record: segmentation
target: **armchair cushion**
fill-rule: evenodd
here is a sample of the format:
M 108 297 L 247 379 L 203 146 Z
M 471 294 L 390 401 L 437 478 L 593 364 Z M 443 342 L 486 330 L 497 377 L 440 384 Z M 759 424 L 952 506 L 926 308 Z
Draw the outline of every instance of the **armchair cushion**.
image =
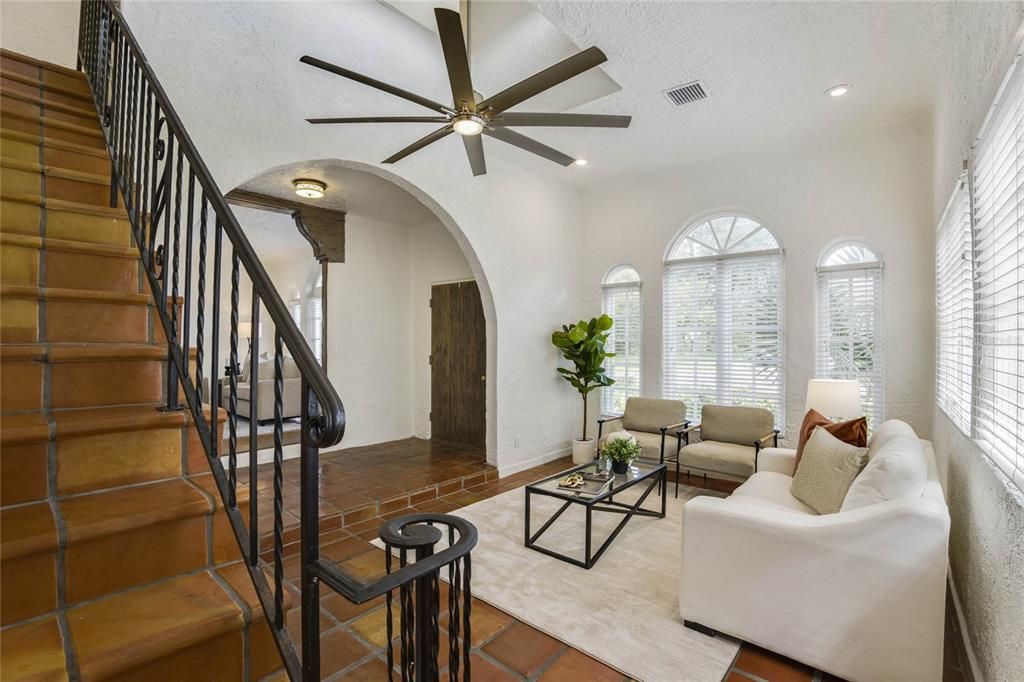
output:
M 684 446 L 680 453 L 680 463 L 683 468 L 689 467 L 697 469 L 719 472 L 740 477 L 750 476 L 754 472 L 755 456 L 755 450 L 753 445 L 746 446 L 729 442 L 705 441 Z
M 643 450 L 641 457 L 648 460 L 659 461 L 661 456 L 661 434 L 641 431 L 628 431 L 637 441 Z M 666 458 L 670 454 L 674 455 L 675 451 L 675 444 L 676 440 L 674 435 L 670 437 L 666 434 Z M 602 437 L 600 444 L 602 448 L 612 434 L 607 434 Z
M 733 491 L 732 495 L 739 500 L 759 503 L 810 515 L 817 515 L 814 509 L 794 497 L 791 492 L 792 478 L 787 475 L 771 471 L 764 471 L 760 470 Z
M 702 441 L 716 441 L 751 446 L 751 466 L 753 463 L 753 443 L 772 431 L 774 427 L 774 418 L 770 410 L 761 408 L 732 406 L 706 405 L 702 408 L 700 433 Z
M 819 426 L 814 429 L 806 445 L 803 459 L 793 478 L 791 491 L 794 496 L 821 514 L 830 514 L 839 512 L 848 491 L 867 461 L 867 449 L 849 445 L 829 433 L 824 427 Z
M 631 432 L 639 431 L 660 434 L 660 429 L 664 426 L 681 423 L 686 419 L 686 407 L 684 402 L 676 400 L 630 397 L 627 401 L 623 417 L 623 425 L 625 429 Z

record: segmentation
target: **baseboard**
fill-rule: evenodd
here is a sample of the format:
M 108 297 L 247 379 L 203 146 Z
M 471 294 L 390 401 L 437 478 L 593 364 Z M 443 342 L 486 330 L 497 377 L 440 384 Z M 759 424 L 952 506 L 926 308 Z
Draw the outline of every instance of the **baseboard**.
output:
M 969 677 L 968 682 L 982 682 L 983 678 L 981 674 L 973 648 L 955 581 L 951 570 L 948 570 L 948 581 L 951 595 L 953 600 L 954 612 L 958 623 L 961 636 L 959 642 L 961 649 L 960 653 L 966 661 L 967 665 L 964 671 Z
M 518 463 L 506 466 L 498 465 L 499 474 L 499 478 L 509 476 L 531 468 L 566 456 L 571 453 L 571 448 L 565 447 L 547 453 Z

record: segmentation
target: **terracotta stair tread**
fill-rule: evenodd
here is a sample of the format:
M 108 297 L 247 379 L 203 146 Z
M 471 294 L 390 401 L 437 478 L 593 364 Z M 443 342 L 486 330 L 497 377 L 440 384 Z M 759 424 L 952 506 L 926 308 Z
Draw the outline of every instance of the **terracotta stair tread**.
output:
M 103 159 L 109 159 L 109 154 L 107 150 L 52 138 L 42 138 L 36 134 L 0 128 L 0 139 L 37 145 L 94 156 Z
M 76 88 L 69 87 L 55 83 L 42 81 L 37 77 L 33 77 L 4 68 L 0 68 L 0 77 L 55 93 L 74 98 L 80 99 L 85 103 L 92 104 L 92 96 L 87 83 L 84 89 L 75 87 Z
M 0 510 L 0 560 L 6 562 L 20 557 L 47 551 L 54 551 L 58 546 L 58 536 L 51 506 L 45 501 L 10 507 Z
M 207 472 L 203 473 L 192 474 L 187 477 L 190 482 L 199 487 L 213 497 L 215 506 L 217 510 L 223 509 L 225 506 L 218 490 L 212 473 Z M 238 482 L 236 493 L 237 504 L 240 506 L 247 504 L 250 498 L 248 483 Z M 227 465 L 225 464 L 225 475 L 227 475 Z M 221 456 L 226 456 L 227 452 L 223 452 Z
M 24 54 L 12 51 L 4 48 L 0 48 L 0 58 L 29 65 L 50 71 L 55 72 L 86 81 L 86 77 L 84 73 L 75 69 L 65 66 L 46 61 Z
M 0 657 L 4 664 L 4 678 L 23 680 L 68 680 L 63 644 L 56 618 L 50 617 L 36 621 L 32 621 L 6 629 L 0 639 Z
M 8 344 L 0 344 L 0 361 L 14 359 L 24 360 L 28 359 L 52 363 L 101 361 L 111 359 L 138 360 L 161 360 L 167 357 L 166 345 L 153 343 L 92 343 Z
M 37 94 L 30 94 L 5 87 L 0 86 L 0 97 L 13 99 L 41 107 L 45 110 L 51 110 L 63 113 L 79 116 L 86 118 L 97 119 L 96 113 L 90 102 L 83 101 L 81 107 L 46 100 Z
M 209 571 L 205 570 L 107 597 L 70 609 L 67 614 L 70 632 L 75 648 L 82 679 L 100 679 L 126 672 L 175 652 L 232 631 L 241 630 L 245 624 L 243 613 Z
M 244 563 L 240 561 L 216 568 L 217 575 L 227 582 L 230 586 L 247 605 L 252 615 L 252 621 L 256 622 L 264 617 L 263 609 L 254 586 Z M 290 590 L 284 589 L 284 608 L 285 612 L 289 611 L 297 602 Z M 263 571 L 269 585 L 273 586 L 273 575 L 267 570 Z
M 7 168 L 77 181 L 109 186 L 110 176 L 93 174 L 61 168 L 56 166 L 40 164 L 0 155 L 0 167 Z
M 111 218 L 128 221 L 128 216 L 124 208 L 112 208 L 91 204 L 51 199 L 34 195 L 4 193 L 0 195 L 0 200 L 41 206 L 54 210 L 73 212 Z
M 5 445 L 49 441 L 50 430 L 47 416 L 40 412 L 31 412 L 32 413 L 14 414 L 0 416 L 0 443 Z
M 68 546 L 98 537 L 126 531 L 166 521 L 205 515 L 215 511 L 207 497 L 198 489 L 183 479 L 177 478 L 157 482 L 62 498 L 58 503 L 63 520 Z
M 50 251 L 58 251 L 110 257 L 126 258 L 135 260 L 139 259 L 139 250 L 133 246 L 121 246 L 55 238 L 4 232 L 0 231 L 0 244 L 7 244 L 27 248 L 44 249 Z
M 150 406 L 136 405 L 78 409 L 55 410 L 46 414 L 39 412 L 12 414 L 0 416 L 0 444 L 29 443 L 115 432 L 122 432 L 166 428 L 182 428 L 191 422 L 188 411 L 160 411 L 155 404 Z
M 41 125 L 48 130 L 61 130 L 101 140 L 105 139 L 98 120 L 92 125 L 82 125 L 68 122 L 44 115 L 40 116 L 18 111 L 5 110 L 0 121 L 7 119 L 18 120 Z
M 42 287 L 27 285 L 0 285 L 0 296 L 7 298 L 25 298 L 43 300 L 119 303 L 127 305 L 151 305 L 153 301 L 149 294 L 87 289 L 71 289 L 51 287 Z

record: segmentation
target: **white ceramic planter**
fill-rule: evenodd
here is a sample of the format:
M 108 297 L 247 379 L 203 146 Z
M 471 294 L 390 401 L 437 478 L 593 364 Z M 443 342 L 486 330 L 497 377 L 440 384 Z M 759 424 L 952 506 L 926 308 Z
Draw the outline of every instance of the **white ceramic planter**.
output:
M 596 444 L 594 439 L 581 440 L 575 439 L 572 446 L 572 456 L 574 464 L 585 464 L 594 460 L 596 455 Z

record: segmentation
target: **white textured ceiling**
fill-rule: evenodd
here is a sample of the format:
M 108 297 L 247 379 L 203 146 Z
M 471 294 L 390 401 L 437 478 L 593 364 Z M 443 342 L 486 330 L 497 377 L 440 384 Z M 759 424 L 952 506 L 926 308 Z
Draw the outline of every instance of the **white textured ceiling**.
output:
M 317 160 L 298 163 L 274 169 L 242 185 L 241 189 L 308 204 L 318 207 L 341 210 L 351 214 L 369 216 L 379 220 L 410 226 L 426 223 L 435 219 L 432 213 L 417 199 L 397 185 L 370 173 L 349 168 L 327 160 Z M 295 195 L 292 181 L 299 178 L 311 178 L 327 183 L 327 191 L 322 199 L 304 199 Z M 295 236 L 301 239 L 296 230 Z
M 597 45 L 610 58 L 602 68 L 622 89 L 573 110 L 579 112 L 633 115 L 633 125 L 627 130 L 589 129 L 519 129 L 569 154 L 589 159 L 589 166 L 564 168 L 485 138 L 487 153 L 551 177 L 579 184 L 741 154 L 750 149 L 819 143 L 928 114 L 937 85 L 949 9 L 945 4 L 898 2 L 870 3 L 681 2 L 578 0 L 533 0 L 538 11 L 570 41 L 581 48 Z M 491 94 L 537 70 L 537 55 L 524 35 L 516 39 L 523 47 L 518 58 L 507 42 L 494 45 L 492 59 L 486 45 L 474 44 L 473 84 L 480 93 Z M 416 88 L 420 95 L 444 100 L 443 58 L 436 42 L 425 50 L 421 41 L 411 40 L 405 57 L 418 65 L 435 62 L 439 77 Z M 661 93 L 667 88 L 702 78 L 712 97 L 696 104 L 674 107 Z M 383 95 L 384 108 L 367 110 L 347 106 L 335 111 L 311 111 L 313 115 L 361 115 L 427 112 Z M 419 125 L 391 125 L 394 144 L 381 149 L 381 159 L 430 130 Z M 827 87 L 846 81 L 855 87 L 849 96 L 833 100 L 823 94 Z M 409 87 L 402 74 L 378 69 L 367 74 Z M 335 78 L 330 87 L 353 95 L 365 86 Z M 514 110 L 539 110 L 530 100 Z M 410 20 L 408 30 L 422 33 L 422 28 Z M 436 145 L 456 145 L 458 140 L 446 139 Z M 352 105 L 365 98 L 357 95 L 348 100 Z M 500 172 L 500 164 L 490 164 L 491 172 Z

